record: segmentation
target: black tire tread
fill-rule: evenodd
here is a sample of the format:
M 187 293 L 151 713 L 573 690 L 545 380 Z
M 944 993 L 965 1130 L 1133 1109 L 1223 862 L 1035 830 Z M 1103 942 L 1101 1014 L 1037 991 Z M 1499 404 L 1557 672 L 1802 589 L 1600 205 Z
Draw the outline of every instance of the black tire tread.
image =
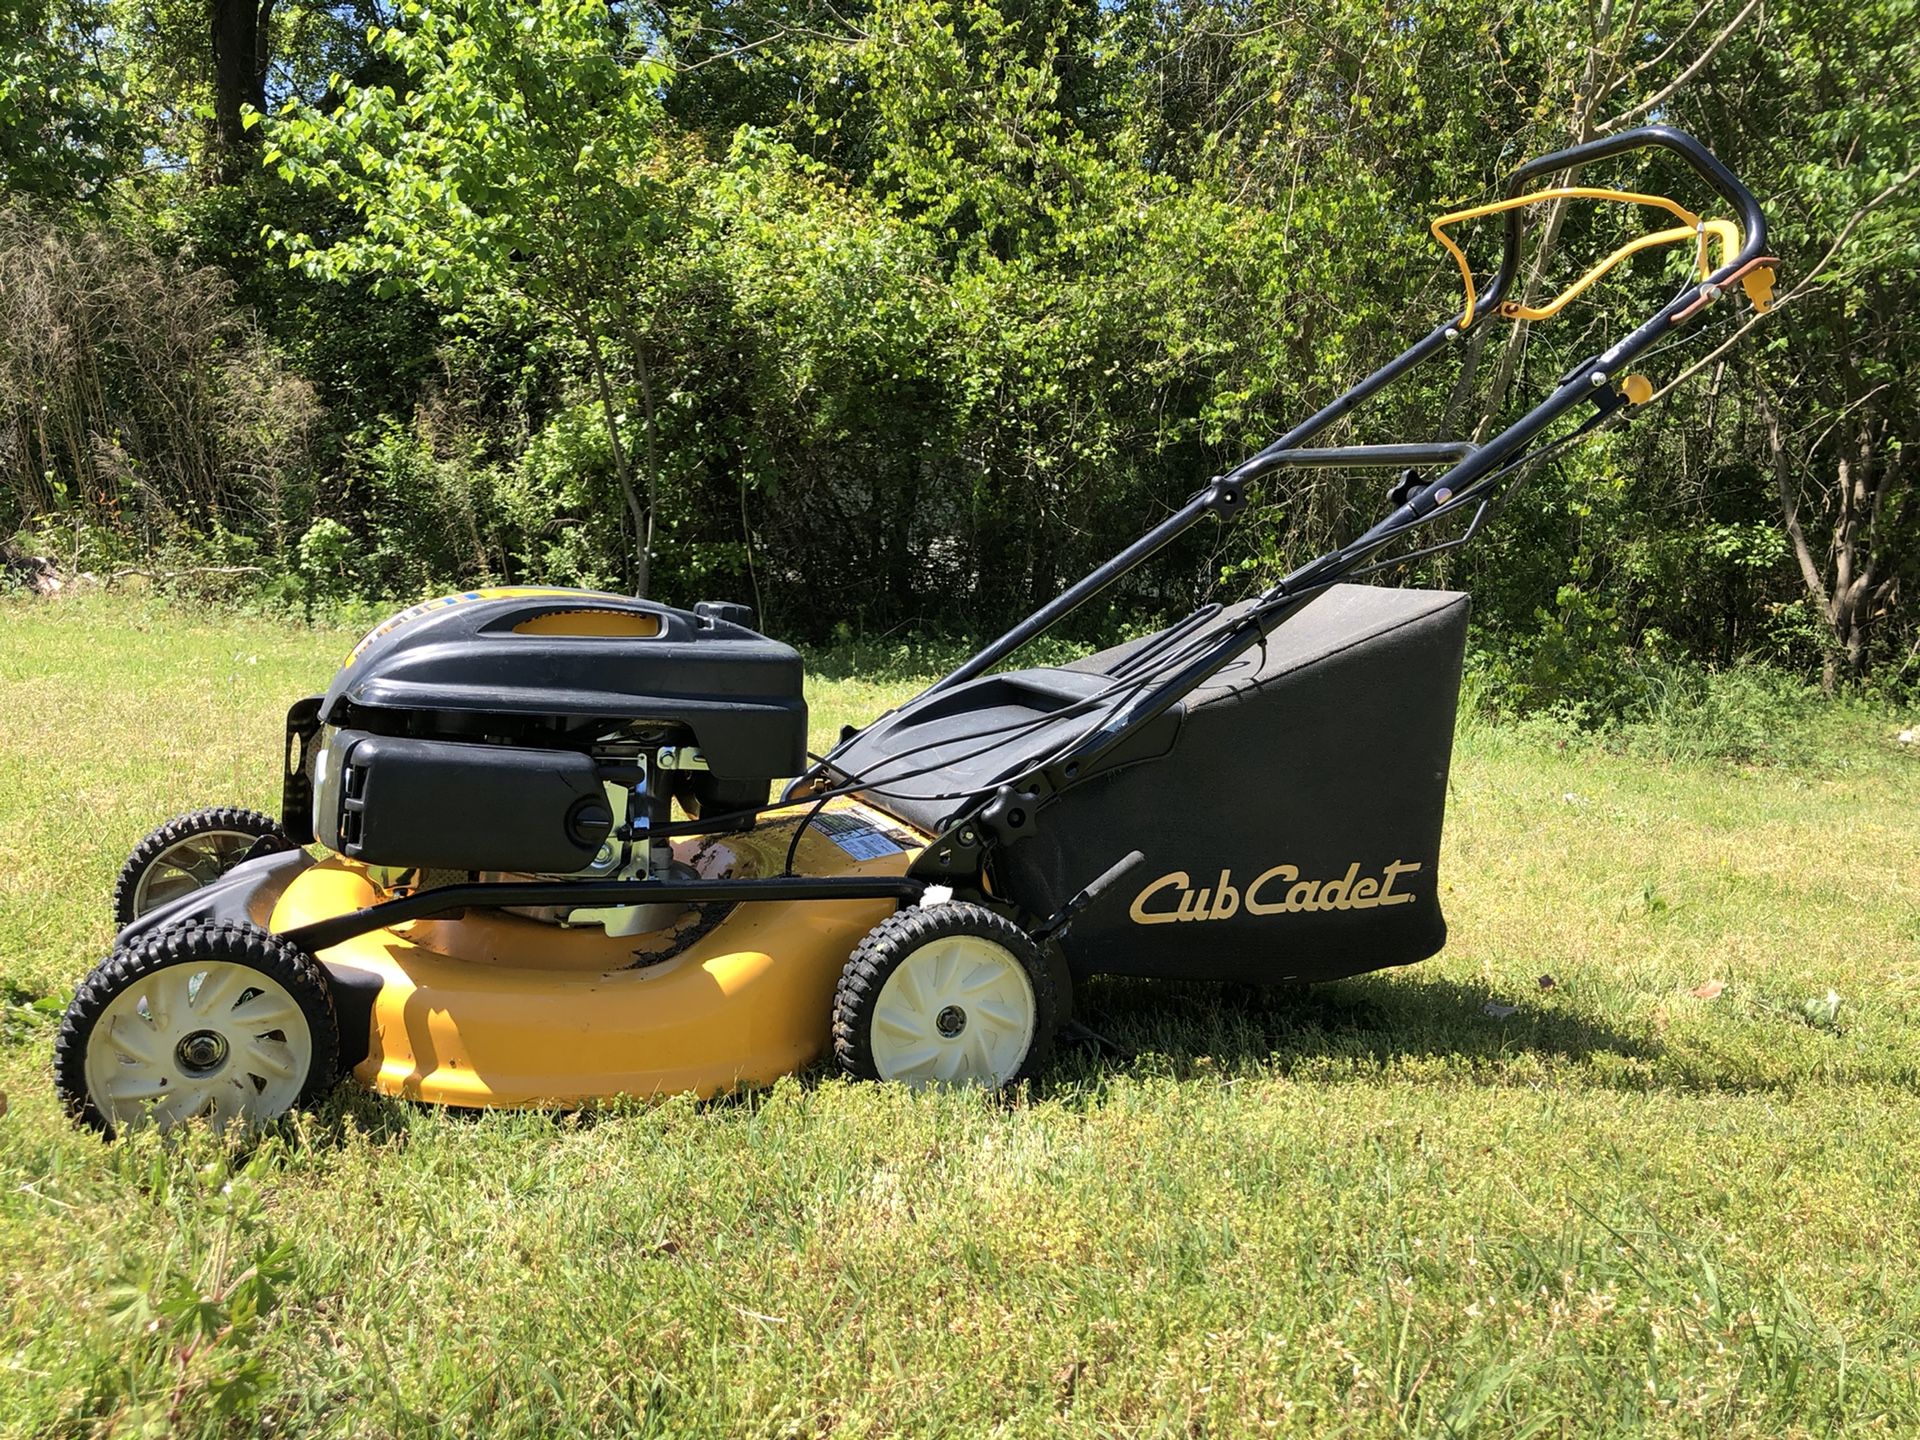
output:
M 151 831 L 134 847 L 116 879 L 112 897 L 114 922 L 121 929 L 137 918 L 132 909 L 141 877 L 163 851 L 197 835 L 230 832 L 280 840 L 290 848 L 293 844 L 274 817 L 244 807 L 224 806 L 207 808 L 174 817 Z
M 1057 998 L 1051 969 L 1037 944 L 1019 925 L 985 906 L 960 900 L 900 910 L 875 926 L 854 949 L 840 976 L 832 1008 L 832 1036 L 836 1060 L 845 1072 L 861 1079 L 878 1079 L 871 1048 L 871 1020 L 881 989 L 905 956 L 933 940 L 957 934 L 976 935 L 1001 945 L 1023 963 L 1035 992 L 1035 1032 L 1026 1057 L 1010 1084 L 1034 1077 L 1052 1055 L 1057 1033 Z
M 53 1041 L 55 1088 L 70 1117 L 110 1137 L 113 1127 L 88 1096 L 85 1069 L 88 1038 L 109 1003 L 127 987 L 153 971 L 175 965 L 223 961 L 247 965 L 283 986 L 305 1013 L 312 1041 L 311 1067 L 295 1106 L 309 1107 L 330 1091 L 338 1076 L 338 1021 L 329 979 L 317 960 L 292 942 L 248 923 L 190 922 L 161 929 L 117 949 L 93 969 L 77 989 Z

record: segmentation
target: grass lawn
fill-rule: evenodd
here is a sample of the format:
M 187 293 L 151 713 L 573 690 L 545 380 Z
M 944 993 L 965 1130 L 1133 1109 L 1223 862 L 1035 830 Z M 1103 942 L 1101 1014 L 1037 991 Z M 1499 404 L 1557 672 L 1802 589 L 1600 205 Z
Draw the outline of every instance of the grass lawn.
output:
M 1280 992 L 1108 983 L 1083 993 L 1083 1014 L 1138 1058 L 1068 1058 L 1021 1098 L 910 1092 L 813 1073 L 730 1103 L 623 1105 L 589 1117 L 440 1114 L 348 1090 L 241 1155 L 200 1136 L 107 1145 L 67 1124 L 50 1094 L 48 1015 L 109 944 L 108 889 L 127 848 L 167 814 L 223 801 L 275 808 L 281 711 L 325 681 L 353 637 L 105 598 L 0 607 L 0 1091 L 0 1435 L 436 1435 L 1847 1435 L 1920 1433 L 1920 749 L 1895 745 L 1891 717 L 1839 711 L 1821 721 L 1820 760 L 1794 769 L 1669 764 L 1472 723 L 1460 735 L 1442 880 L 1454 938 L 1426 965 L 1317 989 Z M 914 687 L 836 678 L 813 687 L 816 742 Z

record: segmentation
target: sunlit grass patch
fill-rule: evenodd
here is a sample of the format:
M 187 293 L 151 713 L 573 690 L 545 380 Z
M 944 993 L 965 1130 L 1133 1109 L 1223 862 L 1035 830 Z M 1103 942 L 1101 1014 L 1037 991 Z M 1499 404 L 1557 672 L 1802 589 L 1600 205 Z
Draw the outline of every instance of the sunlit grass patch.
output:
M 105 1146 L 58 1115 L 49 1087 L 50 1013 L 111 940 L 106 894 L 126 847 L 166 814 L 218 800 L 273 807 L 282 707 L 322 683 L 355 637 L 110 599 L 0 611 L 0 1091 L 0 1434 L 429 1435 L 1653 1434 L 1703 1437 L 1913 1433 L 1920 1419 L 1920 1212 L 1912 1200 L 1920 1103 L 1920 760 L 1863 711 L 1821 719 L 1844 737 L 1803 766 L 1681 762 L 1492 726 L 1468 725 L 1454 765 L 1442 882 L 1453 938 L 1433 962 L 1303 991 L 1108 980 L 1084 988 L 1081 1014 L 1125 1055 L 1069 1051 L 1027 1092 L 1004 1098 L 855 1085 L 818 1070 L 729 1102 L 612 1103 L 589 1115 L 437 1113 L 345 1089 L 243 1152 L 199 1134 Z M 875 683 L 851 668 L 810 688 L 816 746 L 918 688 L 905 661 Z

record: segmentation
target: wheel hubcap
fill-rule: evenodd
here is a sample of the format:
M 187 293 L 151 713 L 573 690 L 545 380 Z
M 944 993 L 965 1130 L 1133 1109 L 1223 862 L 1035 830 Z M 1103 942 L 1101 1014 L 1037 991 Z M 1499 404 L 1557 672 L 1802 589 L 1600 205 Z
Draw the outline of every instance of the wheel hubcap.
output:
M 204 1116 L 215 1130 L 257 1128 L 289 1110 L 304 1088 L 312 1061 L 312 1037 L 306 1018 L 291 993 L 270 976 L 240 962 L 204 961 L 162 967 L 136 979 L 107 1004 L 88 1038 L 85 1069 L 88 1092 L 96 1108 L 117 1130 L 150 1122 L 166 1128 Z
M 918 1086 L 935 1083 L 1000 1086 L 1012 1078 L 1024 1062 L 1034 1036 L 1036 1005 L 1032 983 L 1023 965 L 1007 948 L 983 937 L 964 935 L 933 940 L 905 956 L 885 982 L 876 1000 L 870 1045 L 879 1077 Z
M 141 875 L 136 885 L 133 906 L 136 915 L 143 914 L 183 895 L 209 885 L 242 860 L 256 842 L 256 836 L 236 831 L 210 831 L 184 839 L 160 852 Z

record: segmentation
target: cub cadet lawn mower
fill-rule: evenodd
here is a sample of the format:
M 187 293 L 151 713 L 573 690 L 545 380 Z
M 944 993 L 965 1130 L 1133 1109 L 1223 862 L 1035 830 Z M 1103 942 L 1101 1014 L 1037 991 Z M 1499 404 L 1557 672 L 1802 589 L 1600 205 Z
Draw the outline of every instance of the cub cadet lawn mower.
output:
M 1689 328 L 1737 280 L 1763 308 L 1772 282 L 1760 207 L 1737 178 L 1690 136 L 1656 126 L 1536 159 L 1515 173 L 1506 199 L 1434 221 L 1466 284 L 1465 308 L 919 695 L 808 763 L 800 657 L 750 628 L 744 607 L 704 602 L 690 611 L 608 594 L 546 589 L 482 589 L 406 609 L 361 641 L 326 691 L 289 711 L 281 819 L 224 808 L 169 821 L 135 849 L 115 892 L 116 949 L 80 986 L 56 1041 L 56 1086 L 75 1116 L 108 1132 L 138 1121 L 256 1126 L 326 1092 L 344 1070 L 380 1093 L 453 1106 L 573 1105 L 616 1094 L 723 1091 L 795 1071 L 828 1050 L 855 1076 L 996 1086 L 1036 1072 L 1069 1012 L 1074 983 L 1094 973 L 1285 982 L 1339 977 L 1429 957 L 1445 941 L 1435 873 L 1468 604 L 1464 595 L 1345 584 L 1466 541 L 1516 474 L 1649 398 L 1650 384 L 1624 367 Z M 1204 519 L 1234 517 L 1255 480 L 1291 466 L 1396 468 L 1387 515 L 1358 537 L 1232 607 L 1210 604 L 1161 632 L 1065 666 L 990 673 L 1014 651 Z M 1543 319 L 1635 252 L 1666 242 L 1690 247 L 1689 280 L 1656 314 L 1568 372 L 1540 404 L 1489 440 L 1306 447 L 1385 385 L 1491 319 Z M 1665 208 L 1682 223 L 1625 244 L 1549 304 L 1511 302 L 1529 205 L 1579 197 Z M 1525 189 L 1536 178 L 1648 146 L 1674 152 L 1734 207 L 1737 224 L 1649 195 L 1581 188 Z M 1494 212 L 1504 215 L 1504 257 L 1483 289 L 1446 227 Z M 1419 550 L 1395 542 L 1462 513 L 1465 528 Z M 1549 426 L 1579 410 L 1584 421 L 1547 440 Z

